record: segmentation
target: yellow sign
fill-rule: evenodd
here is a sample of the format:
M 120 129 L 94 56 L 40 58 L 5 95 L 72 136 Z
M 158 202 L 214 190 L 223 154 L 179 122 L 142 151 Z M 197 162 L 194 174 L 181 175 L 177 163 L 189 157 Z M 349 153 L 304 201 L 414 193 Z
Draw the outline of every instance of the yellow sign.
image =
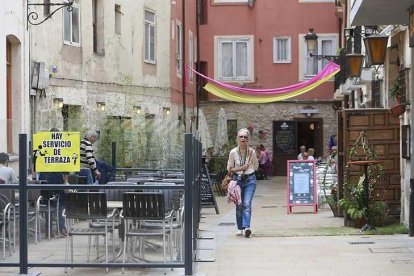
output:
M 80 172 L 80 136 L 79 132 L 39 132 L 33 135 L 33 160 L 35 172 Z

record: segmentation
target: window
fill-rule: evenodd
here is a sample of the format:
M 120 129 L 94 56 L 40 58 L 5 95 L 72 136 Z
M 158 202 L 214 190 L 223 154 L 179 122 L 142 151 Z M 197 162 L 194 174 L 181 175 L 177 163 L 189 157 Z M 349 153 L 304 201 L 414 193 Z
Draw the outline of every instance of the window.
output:
M 273 62 L 276 63 L 290 63 L 291 61 L 291 38 L 289 37 L 274 37 L 273 42 Z
M 248 0 L 215 0 L 212 2 L 217 3 L 221 3 L 219 4 L 224 3 L 248 3 Z
M 64 24 L 64 42 L 65 44 L 69 44 L 75 46 L 79 46 L 80 44 L 80 10 L 79 5 L 74 3 L 72 6 L 72 10 L 68 11 L 65 7 L 63 10 Z
M 325 3 L 334 2 L 337 0 L 299 0 L 300 4 L 301 2 L 304 3 Z
M 182 64 L 181 66 L 182 60 L 182 27 L 181 22 L 177 22 L 176 29 L 177 29 L 176 34 L 176 51 L 177 69 L 177 73 L 180 77 L 182 73 Z
M 152 11 L 145 10 L 145 33 L 144 48 L 145 54 L 144 61 L 147 62 L 151 63 L 155 63 L 155 13 L 151 12 Z
M 216 69 L 215 67 L 218 80 L 229 81 L 253 81 L 253 36 L 236 37 L 230 36 L 228 37 L 216 37 L 217 46 Z
M 189 60 L 188 62 L 190 67 L 194 68 L 194 39 L 193 34 L 190 30 L 189 32 L 189 49 L 188 47 Z M 188 70 L 188 76 L 190 81 L 194 80 L 193 79 L 193 76 L 194 74 L 192 70 Z
M 115 33 L 117 34 L 121 34 L 121 15 L 122 17 L 121 6 L 119 5 L 115 5 Z
M 304 41 L 305 45 L 305 57 L 304 74 L 305 78 L 310 78 L 318 74 L 318 72 L 322 70 L 326 65 L 329 61 L 325 59 L 320 60 L 316 57 L 310 57 L 310 53 L 307 48 L 305 39 Z M 318 33 L 319 37 L 317 42 L 318 44 L 314 54 L 323 55 L 335 55 L 336 43 L 336 36 L 324 36 L 323 34 L 319 35 Z

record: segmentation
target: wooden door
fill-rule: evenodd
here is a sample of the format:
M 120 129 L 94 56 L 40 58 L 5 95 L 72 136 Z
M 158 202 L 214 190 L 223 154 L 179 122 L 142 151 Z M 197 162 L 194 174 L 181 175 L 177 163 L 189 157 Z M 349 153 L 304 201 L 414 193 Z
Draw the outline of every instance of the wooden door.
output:
M 368 110 L 355 109 L 351 110 L 346 110 L 342 111 L 342 116 L 337 117 L 341 120 L 339 126 L 343 125 L 342 130 L 338 128 L 341 133 L 338 138 L 338 143 L 341 139 L 343 144 L 339 146 L 339 157 L 344 156 L 337 161 L 344 171 L 349 160 L 349 149 L 355 142 L 359 136 L 361 131 L 366 131 L 367 138 L 372 145 L 379 161 L 382 161 L 382 165 L 384 177 L 384 186 L 385 192 L 383 196 L 390 210 L 390 216 L 399 217 L 401 208 L 400 203 L 401 194 L 400 171 L 400 126 L 399 119 L 393 117 L 388 109 L 374 109 Z M 351 171 L 350 174 L 361 174 L 360 168 L 356 168 L 355 171 Z M 353 160 L 358 160 L 364 157 L 357 153 Z M 383 194 L 383 189 L 377 188 L 379 193 Z

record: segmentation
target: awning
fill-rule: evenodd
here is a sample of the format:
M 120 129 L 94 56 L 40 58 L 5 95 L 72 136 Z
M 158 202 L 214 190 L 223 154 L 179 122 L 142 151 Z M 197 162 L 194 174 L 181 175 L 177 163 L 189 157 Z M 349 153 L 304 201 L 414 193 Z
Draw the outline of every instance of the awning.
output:
M 351 26 L 381 25 L 387 25 L 408 24 L 409 22 L 408 10 L 411 5 L 414 4 L 414 0 L 355 0 L 353 6 L 351 7 L 350 18 Z

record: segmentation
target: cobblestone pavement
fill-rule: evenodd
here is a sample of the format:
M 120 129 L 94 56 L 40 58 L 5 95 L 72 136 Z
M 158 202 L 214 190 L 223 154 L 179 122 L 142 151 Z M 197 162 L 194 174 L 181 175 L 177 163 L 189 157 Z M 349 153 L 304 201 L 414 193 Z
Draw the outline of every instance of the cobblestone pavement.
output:
M 253 233 L 251 238 L 236 236 L 235 217 L 235 209 L 233 205 L 228 205 L 224 197 L 217 197 L 220 214 L 216 214 L 214 208 L 203 209 L 199 234 L 197 258 L 202 261 L 195 264 L 194 275 L 262 275 L 390 275 L 414 275 L 414 239 L 404 235 L 372 236 L 364 235 L 359 230 L 343 227 L 343 218 L 335 218 L 329 208 L 321 208 L 317 214 L 313 214 L 311 207 L 293 207 L 293 214 L 287 215 L 286 204 L 286 186 L 284 177 L 274 177 L 269 180 L 259 181 L 253 204 L 252 229 Z M 50 241 L 44 240 L 36 245 L 31 243 L 29 255 L 30 260 L 64 261 L 65 239 L 51 239 Z M 86 268 L 69 269 L 67 275 L 105 275 L 104 269 Z M 124 275 L 163 275 L 163 269 L 128 269 Z M 75 242 L 75 260 L 85 260 L 86 237 L 83 241 L 78 238 Z M 65 275 L 62 268 L 32 268 L 29 272 L 41 272 L 41 275 Z M 19 271 L 15 268 L 0 268 L 0 275 L 13 275 Z M 167 275 L 184 275 L 184 269 L 167 269 Z M 122 275 L 121 269 L 110 269 L 108 275 Z M 18 251 L 12 257 L 5 260 L 18 260 Z M 148 256 L 152 256 L 152 252 L 148 252 Z

